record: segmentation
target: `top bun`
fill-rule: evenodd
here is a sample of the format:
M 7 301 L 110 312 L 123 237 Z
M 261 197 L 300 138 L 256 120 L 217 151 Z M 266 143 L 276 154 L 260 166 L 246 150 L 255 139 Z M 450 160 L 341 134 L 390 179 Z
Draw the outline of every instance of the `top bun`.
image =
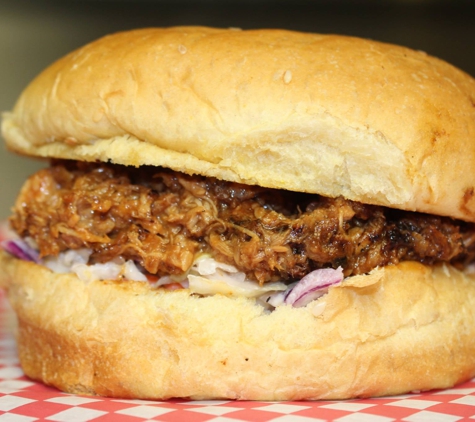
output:
M 417 51 L 373 41 L 341 36 L 308 34 L 278 30 L 246 30 L 178 27 L 165 29 L 144 29 L 114 34 L 98 40 L 62 58 L 44 71 L 23 92 L 12 112 L 4 115 L 2 130 L 9 148 L 24 154 L 92 161 L 99 160 L 137 166 L 146 164 L 164 166 L 188 173 L 197 173 L 231 181 L 346 198 L 367 203 L 450 216 L 475 222 L 475 80 L 447 63 Z

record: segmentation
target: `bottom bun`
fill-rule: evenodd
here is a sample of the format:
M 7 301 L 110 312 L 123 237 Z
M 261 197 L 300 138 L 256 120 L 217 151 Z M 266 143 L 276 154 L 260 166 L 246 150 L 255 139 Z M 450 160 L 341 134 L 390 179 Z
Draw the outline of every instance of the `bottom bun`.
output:
M 305 308 L 280 307 L 272 312 L 266 311 L 253 300 L 221 296 L 197 297 L 186 290 L 168 291 L 150 288 L 146 283 L 101 281 L 86 284 L 71 274 L 56 274 L 37 264 L 18 260 L 0 252 L 0 280 L 18 317 L 18 346 L 21 365 L 28 376 L 68 392 L 128 398 L 161 399 L 180 397 L 199 399 L 223 398 L 249 400 L 270 400 L 340 399 L 398 394 L 411 391 L 450 387 L 475 375 L 475 278 L 445 265 L 431 269 L 420 264 L 409 262 L 376 270 L 369 275 L 351 277 Z

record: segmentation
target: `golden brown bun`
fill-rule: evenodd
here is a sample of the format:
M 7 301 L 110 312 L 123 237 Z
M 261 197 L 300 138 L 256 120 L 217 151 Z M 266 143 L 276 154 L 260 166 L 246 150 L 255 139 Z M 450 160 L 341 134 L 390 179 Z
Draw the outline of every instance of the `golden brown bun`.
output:
M 303 308 L 281 307 L 268 314 L 252 300 L 218 295 L 204 298 L 193 296 L 186 290 L 174 291 L 151 290 L 145 282 L 93 282 L 87 285 L 72 274 L 55 274 L 44 267 L 12 258 L 0 252 L 0 282 L 8 291 L 8 297 L 19 319 L 18 338 L 20 361 L 28 376 L 73 393 L 87 393 L 120 397 L 164 399 L 169 397 L 222 398 L 256 400 L 337 399 L 341 398 L 389 395 L 415 390 L 450 387 L 475 375 L 475 278 L 447 266 L 430 269 L 420 264 L 409 262 L 374 271 L 371 275 L 353 277 L 318 300 Z
M 196 27 L 179 27 L 166 29 L 144 29 L 107 36 L 70 54 L 47 69 L 26 89 L 12 112 L 4 115 L 3 134 L 10 148 L 25 154 L 86 160 L 105 160 L 137 166 L 144 164 L 161 165 L 189 173 L 199 173 L 227 180 L 347 198 L 363 202 L 446 215 L 475 222 L 474 176 L 475 158 L 475 81 L 463 72 L 440 60 L 406 48 L 350 37 L 309 34 L 278 30 L 239 31 Z

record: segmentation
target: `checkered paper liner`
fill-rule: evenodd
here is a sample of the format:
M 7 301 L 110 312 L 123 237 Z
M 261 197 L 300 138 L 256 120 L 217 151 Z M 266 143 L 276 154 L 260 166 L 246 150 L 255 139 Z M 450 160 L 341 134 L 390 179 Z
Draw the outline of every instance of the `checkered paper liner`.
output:
M 475 379 L 451 389 L 446 390 L 373 399 L 340 401 L 302 402 L 199 401 L 177 400 L 161 401 L 127 400 L 66 394 L 25 377 L 18 363 L 12 327 L 14 316 L 4 297 L 0 293 L 0 421 L 25 422 L 42 420 L 63 422 L 76 421 L 118 422 L 147 420 L 152 421 L 175 422 L 306 422 L 314 421 L 373 422 L 405 421 L 416 422 L 451 422 L 465 420 L 475 420 Z

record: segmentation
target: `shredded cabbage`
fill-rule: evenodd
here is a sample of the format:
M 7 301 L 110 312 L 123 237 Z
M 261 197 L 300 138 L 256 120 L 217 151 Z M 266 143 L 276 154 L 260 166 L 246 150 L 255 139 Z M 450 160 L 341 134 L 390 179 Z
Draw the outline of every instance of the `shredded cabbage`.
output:
M 306 275 L 294 286 L 285 299 L 285 303 L 293 305 L 295 307 L 301 307 L 305 306 L 312 301 L 327 293 L 329 287 L 341 283 L 343 280 L 343 271 L 340 266 L 336 269 L 328 268 L 316 270 Z
M 336 269 L 328 268 L 315 270 L 306 275 L 299 281 L 288 286 L 285 292 L 281 292 L 270 295 L 266 300 L 267 303 L 275 307 L 287 304 L 296 307 L 303 307 L 327 293 L 329 287 L 339 284 L 343 281 L 343 271 L 340 266 Z
M 258 297 L 269 291 L 284 291 L 287 287 L 285 284 L 280 282 L 267 283 L 261 286 L 254 281 L 246 280 L 245 273 L 241 272 L 232 265 L 221 263 L 210 257 L 206 257 L 197 260 L 192 267 L 188 277 L 189 289 L 195 293 L 205 295 L 221 294 L 229 296 L 241 296 L 253 298 Z
M 40 263 L 39 254 L 36 249 L 29 245 L 28 243 L 21 239 L 12 239 L 10 240 L 5 240 L 0 243 L 0 247 L 12 255 L 18 258 L 26 261 L 30 261 Z
M 84 248 L 83 249 L 63 251 L 55 257 L 50 257 L 44 258 L 42 263 L 56 273 L 61 273 L 74 272 L 83 282 L 89 282 L 99 280 L 113 280 L 120 279 L 140 281 L 147 281 L 146 276 L 139 270 L 134 262 L 130 260 L 126 261 L 119 259 L 105 263 L 100 263 L 89 265 L 87 263 L 92 252 L 91 250 Z
M 230 296 L 241 296 L 255 299 L 266 307 L 276 307 L 286 305 L 297 307 L 305 306 L 319 297 L 327 293 L 329 287 L 340 283 L 343 279 L 342 269 L 322 269 L 313 271 L 297 282 L 288 285 L 282 282 L 272 282 L 261 285 L 251 280 L 247 279 L 245 274 L 232 265 L 219 262 L 207 255 L 201 255 L 194 263 L 187 274 L 180 277 L 166 276 L 160 278 L 151 285 L 157 287 L 178 282 L 183 288 L 189 288 L 194 293 L 205 296 L 219 294 Z M 74 273 L 85 283 L 98 280 L 116 280 L 121 279 L 145 282 L 149 280 L 140 267 L 130 260 L 126 261 L 121 258 L 117 258 L 110 262 L 87 265 L 92 251 L 85 248 L 61 252 L 57 256 L 40 259 L 35 244 L 24 239 L 15 238 L 3 241 L 1 245 L 5 250 L 18 258 L 37 262 L 57 273 Z

